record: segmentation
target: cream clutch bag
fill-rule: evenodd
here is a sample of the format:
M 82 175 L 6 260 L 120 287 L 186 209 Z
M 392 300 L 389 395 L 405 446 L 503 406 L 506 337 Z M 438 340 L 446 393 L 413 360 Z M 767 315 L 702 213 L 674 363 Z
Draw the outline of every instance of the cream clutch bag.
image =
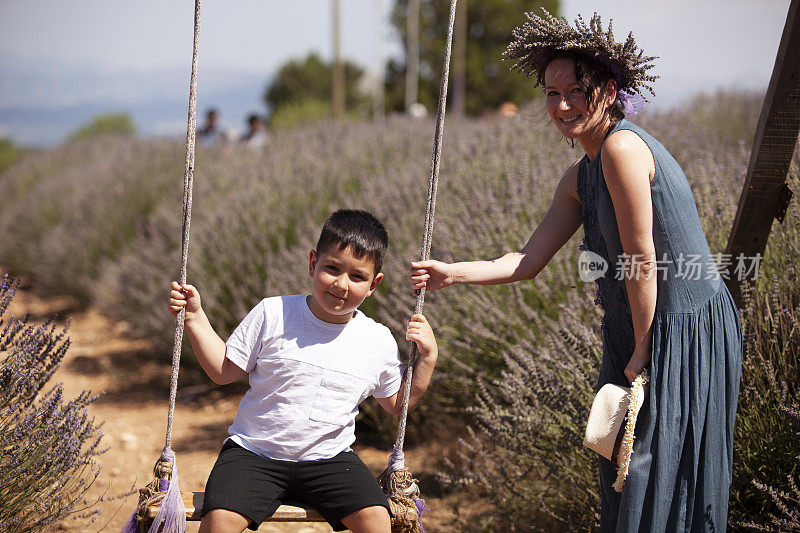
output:
M 646 370 L 635 379 L 632 387 L 625 387 L 613 384 L 606 384 L 598 391 L 593 402 L 588 420 L 583 445 L 618 465 L 618 475 L 613 487 L 617 492 L 621 492 L 627 475 L 634 439 L 634 430 L 638 413 L 644 401 L 644 387 L 650 378 Z

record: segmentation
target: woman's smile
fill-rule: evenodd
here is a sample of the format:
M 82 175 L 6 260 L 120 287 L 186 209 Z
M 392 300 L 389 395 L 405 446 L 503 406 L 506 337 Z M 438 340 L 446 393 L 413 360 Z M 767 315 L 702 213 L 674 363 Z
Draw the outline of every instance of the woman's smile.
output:
M 579 114 L 577 115 L 569 118 L 561 117 L 559 119 L 561 122 L 566 123 L 571 123 L 576 122 L 583 115 Z

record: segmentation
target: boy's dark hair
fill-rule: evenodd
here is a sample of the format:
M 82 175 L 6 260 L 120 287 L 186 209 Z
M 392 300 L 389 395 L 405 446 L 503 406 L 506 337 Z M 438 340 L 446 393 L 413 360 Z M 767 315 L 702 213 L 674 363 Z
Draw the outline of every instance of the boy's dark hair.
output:
M 353 255 L 358 258 L 367 257 L 374 263 L 374 274 L 380 272 L 385 254 L 388 247 L 388 234 L 382 223 L 372 214 L 363 210 L 341 209 L 330 215 L 324 224 L 316 248 L 317 254 L 324 253 L 336 244 L 340 252 L 350 247 Z

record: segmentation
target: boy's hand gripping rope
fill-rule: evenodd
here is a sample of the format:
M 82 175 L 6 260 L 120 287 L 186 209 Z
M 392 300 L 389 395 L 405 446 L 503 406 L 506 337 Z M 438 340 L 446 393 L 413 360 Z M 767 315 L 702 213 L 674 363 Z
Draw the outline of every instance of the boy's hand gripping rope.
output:
M 419 518 L 427 508 L 422 500 L 418 498 L 418 489 L 411 473 L 405 469 L 403 449 L 413 369 L 417 356 L 417 345 L 411 341 L 407 366 L 404 378 L 404 393 L 396 440 L 387 469 L 379 476 L 379 483 L 391 499 L 405 507 L 416 508 L 418 518 L 410 532 L 423 531 Z M 427 199 L 424 234 L 420 250 L 420 260 L 427 260 L 430 256 L 440 161 L 442 147 L 452 42 L 457 0 L 451 0 L 447 36 L 437 112 L 437 117 Z M 415 314 L 423 313 L 425 286 L 418 291 Z
M 139 504 L 123 528 L 123 533 L 138 533 L 139 523 L 145 519 L 145 511 L 150 504 L 160 500 L 158 512 L 147 533 L 184 533 L 186 526 L 186 511 L 180 491 L 177 467 L 174 453 L 171 449 L 171 441 L 185 314 L 182 308 L 176 319 L 170 387 L 168 416 L 164 449 L 154 468 L 155 478 L 148 486 L 140 490 Z M 181 260 L 179 281 L 182 286 L 186 283 L 195 153 L 197 68 L 199 28 L 202 0 L 195 0 L 193 46 L 187 126 L 185 168 L 183 192 L 183 214 Z

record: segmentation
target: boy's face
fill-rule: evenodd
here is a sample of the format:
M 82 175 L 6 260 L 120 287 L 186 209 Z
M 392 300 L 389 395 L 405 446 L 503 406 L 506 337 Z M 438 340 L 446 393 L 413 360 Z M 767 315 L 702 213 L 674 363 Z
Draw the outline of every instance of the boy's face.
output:
M 353 255 L 350 247 L 340 250 L 334 245 L 322 253 L 311 250 L 309 260 L 309 273 L 312 279 L 312 297 L 309 304 L 314 315 L 324 321 L 332 323 L 346 323 L 351 319 L 355 310 L 376 288 L 382 279 L 384 274 L 374 272 L 375 266 L 372 260 L 365 256 L 359 259 Z

